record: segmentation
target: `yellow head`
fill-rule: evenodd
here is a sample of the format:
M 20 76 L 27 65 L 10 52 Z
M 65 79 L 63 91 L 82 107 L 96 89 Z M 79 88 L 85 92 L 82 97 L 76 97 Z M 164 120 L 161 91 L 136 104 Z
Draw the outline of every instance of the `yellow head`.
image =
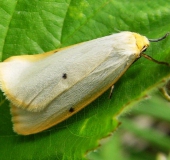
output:
M 150 45 L 149 41 L 146 37 L 136 33 L 133 33 L 134 37 L 135 35 L 136 40 L 136 44 L 138 48 L 140 51 L 140 53 L 144 52 L 149 46 Z

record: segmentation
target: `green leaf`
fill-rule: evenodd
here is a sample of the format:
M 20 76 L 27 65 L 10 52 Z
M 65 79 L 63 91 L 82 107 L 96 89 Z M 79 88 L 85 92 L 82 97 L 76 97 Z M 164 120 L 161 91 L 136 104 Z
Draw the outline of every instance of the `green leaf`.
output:
M 0 55 L 2 60 L 14 55 L 31 54 L 36 54 L 52 50 L 58 48 L 112 34 L 118 30 L 122 31 L 127 30 L 137 32 L 151 38 L 156 38 L 165 34 L 170 29 L 169 18 L 170 13 L 169 6 L 169 0 L 165 1 L 161 0 L 150 1 L 102 0 L 97 1 L 93 0 L 55 0 L 13 1 L 4 1 L 0 0 Z M 99 140 L 108 135 L 116 129 L 118 125 L 117 116 L 119 116 L 129 103 L 133 103 L 134 99 L 138 98 L 144 94 L 148 87 L 152 86 L 169 73 L 169 67 L 158 65 L 143 58 L 141 58 L 127 71 L 116 85 L 112 99 L 108 100 L 109 90 L 95 101 L 74 116 L 48 130 L 41 133 L 29 136 L 20 136 L 13 133 L 10 113 L 9 108 L 9 102 L 2 96 L 0 111 L 0 152 L 1 150 L 0 159 L 56 159 L 62 160 L 73 159 L 84 159 L 87 151 L 93 149 L 99 145 Z M 147 53 L 156 59 L 170 62 L 170 37 L 159 43 L 152 44 Z
M 122 123 L 122 124 L 116 133 L 114 133 L 110 141 L 106 143 L 93 152 L 91 152 L 87 155 L 89 159 L 96 160 L 104 159 L 105 160 L 115 159 L 122 160 L 140 160 L 163 159 L 163 157 L 168 157 L 169 152 L 170 148 L 170 137 L 169 139 L 170 125 L 169 117 L 170 109 L 170 101 L 168 101 L 160 91 L 161 88 L 165 86 L 165 82 L 170 78 L 169 76 L 166 81 L 165 79 L 152 88 L 146 91 L 146 95 L 142 99 L 138 99 L 135 104 L 134 103 L 130 113 L 126 115 L 119 117 L 119 119 Z M 127 155 L 123 157 L 123 155 Z
M 163 152 L 169 152 L 170 148 L 170 139 L 168 135 L 168 133 L 170 121 L 169 112 L 170 114 L 170 103 L 163 95 L 160 91 L 160 87 L 161 89 L 164 82 L 164 81 L 159 84 L 154 89 L 150 90 L 148 90 L 147 94 L 143 100 L 134 105 L 133 114 L 137 116 L 144 115 L 141 122 L 137 120 L 137 118 L 133 120 L 129 120 L 126 118 L 122 118 L 122 122 L 123 122 L 122 128 L 123 128 L 133 133 L 137 136 L 143 139 L 149 143 L 156 149 L 156 148 Z M 148 119 L 147 121 L 148 117 L 150 117 L 149 120 Z M 146 121 L 143 120 L 147 119 L 146 120 Z

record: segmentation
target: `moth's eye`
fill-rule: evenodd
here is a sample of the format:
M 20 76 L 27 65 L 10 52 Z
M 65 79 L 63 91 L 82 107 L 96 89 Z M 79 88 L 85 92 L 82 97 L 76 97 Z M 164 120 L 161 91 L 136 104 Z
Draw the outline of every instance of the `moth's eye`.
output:
M 145 52 L 147 50 L 147 46 L 145 46 L 142 48 L 142 52 Z
M 141 51 L 144 52 L 148 49 L 146 48 Z

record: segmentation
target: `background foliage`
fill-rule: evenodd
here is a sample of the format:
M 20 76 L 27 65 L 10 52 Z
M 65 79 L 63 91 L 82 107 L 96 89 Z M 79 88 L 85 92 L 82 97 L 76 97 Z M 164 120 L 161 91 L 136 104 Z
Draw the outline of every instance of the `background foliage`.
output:
M 6 1 L 0 0 L 0 56 L 2 61 L 7 58 L 14 55 L 29 54 L 37 54 L 55 49 L 104 36 L 121 31 L 127 30 L 139 33 L 149 38 L 156 38 L 161 36 L 170 30 L 170 24 L 169 20 L 170 14 L 170 0 L 155 0 L 154 2 L 145 0 L 141 1 L 132 0 L 128 1 L 124 0 L 120 1 L 116 0 L 101 0 L 97 1 L 93 0 L 36 0 L 32 1 L 14 0 Z M 114 94 L 111 100 L 108 99 L 109 91 L 105 93 L 95 101 L 74 116 L 56 126 L 48 130 L 38 134 L 29 136 L 19 136 L 12 131 L 12 126 L 9 108 L 9 103 L 1 92 L 0 123 L 0 159 L 54 159 L 65 160 L 70 159 L 74 160 L 84 159 L 87 152 L 97 147 L 101 139 L 108 136 L 117 129 L 119 124 L 118 117 L 124 112 L 129 110 L 135 102 L 141 100 L 148 91 L 169 74 L 169 67 L 158 65 L 143 58 L 141 58 L 126 72 L 116 85 L 114 90 Z M 170 37 L 162 41 L 151 45 L 147 52 L 147 54 L 159 60 L 170 61 Z M 130 123 L 126 118 L 123 122 L 127 128 Z M 118 141 L 117 137 L 114 141 Z

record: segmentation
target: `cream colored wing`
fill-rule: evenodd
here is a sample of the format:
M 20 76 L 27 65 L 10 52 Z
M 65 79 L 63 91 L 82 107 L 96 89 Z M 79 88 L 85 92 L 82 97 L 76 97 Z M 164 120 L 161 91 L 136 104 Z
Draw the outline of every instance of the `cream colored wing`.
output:
M 19 134 L 31 134 L 39 132 L 52 126 L 71 116 L 85 106 L 95 99 L 115 83 L 134 61 L 139 57 L 140 51 L 137 46 L 135 36 L 130 32 L 124 32 L 115 34 L 83 43 L 64 49 L 59 50 L 58 52 L 41 58 L 40 55 L 37 59 L 35 54 L 32 58 L 14 57 L 0 64 L 0 79 L 1 87 L 7 97 L 12 102 L 11 112 L 13 116 L 14 130 Z
M 0 64 L 0 81 L 1 87 L 7 97 L 15 106 L 28 109 L 27 110 L 35 112 L 40 111 L 43 109 L 59 96 L 63 94 L 69 90 L 75 85 L 80 82 L 84 79 L 97 68 L 101 65 L 106 61 L 110 61 L 110 58 L 113 54 L 115 58 L 107 65 L 113 65 L 118 59 L 122 58 L 126 54 L 128 56 L 136 52 L 134 45 L 136 40 L 130 32 L 126 32 L 126 34 L 122 35 L 125 38 L 121 38 L 121 33 L 97 39 L 67 48 L 59 51 L 44 58 L 43 54 L 41 60 L 40 55 L 36 55 L 28 56 L 34 58 L 22 58 L 25 56 L 17 56 L 6 61 Z M 119 60 L 124 63 L 128 63 L 128 58 Z M 125 46 L 119 47 L 121 42 Z M 135 59 L 136 57 L 132 58 Z
M 27 110 L 18 107 L 12 106 L 11 108 L 11 112 L 13 116 L 14 129 L 18 134 L 22 134 L 26 135 L 36 133 L 46 129 L 60 122 L 69 117 L 75 113 L 95 99 L 105 91 L 118 80 L 121 76 L 134 61 L 138 56 L 137 51 L 133 50 L 134 45 L 130 44 L 126 46 L 126 50 L 123 50 L 115 52 L 117 45 L 113 46 L 110 50 L 106 52 L 103 50 L 101 51 L 106 53 L 103 59 L 100 52 L 95 56 L 91 56 L 90 59 L 85 56 L 86 52 L 81 53 L 82 57 L 78 60 L 79 57 L 72 56 L 71 62 L 76 61 L 70 65 L 67 65 L 63 68 L 61 63 L 61 68 L 57 68 L 55 73 L 53 70 L 52 74 L 57 78 L 52 79 L 51 83 L 47 82 L 48 80 L 45 75 L 44 78 L 40 78 L 40 81 L 46 79 L 46 80 L 42 85 L 39 89 L 42 92 L 37 92 L 37 96 L 35 96 L 35 92 L 31 92 L 30 95 L 27 92 L 28 97 L 34 96 L 32 102 L 35 103 L 36 102 L 38 106 L 43 107 L 39 104 L 45 105 L 44 109 L 38 112 L 31 112 Z M 30 82 L 36 80 L 36 85 L 39 82 L 36 75 Z M 23 79 L 23 86 L 32 87 L 24 83 Z M 69 60 L 67 61 L 63 61 L 62 60 L 63 64 L 70 62 Z M 95 64 L 94 62 L 98 57 L 98 60 Z M 43 88 L 44 83 L 48 83 L 45 86 Z M 48 85 L 52 85 L 49 90 Z M 60 70 L 60 74 L 56 73 Z M 58 64 L 61 61 L 57 60 Z M 26 101 L 29 98 L 25 97 Z M 44 69 L 49 67 L 47 65 Z M 47 72 L 45 72 L 49 75 L 51 74 Z M 69 68 L 66 70 L 66 66 Z M 34 75 L 36 73 L 31 73 Z M 33 101 L 34 99 L 37 101 Z M 34 90 L 37 91 L 37 89 Z M 48 101 L 48 103 L 45 102 Z M 46 105 L 43 104 L 46 103 Z

